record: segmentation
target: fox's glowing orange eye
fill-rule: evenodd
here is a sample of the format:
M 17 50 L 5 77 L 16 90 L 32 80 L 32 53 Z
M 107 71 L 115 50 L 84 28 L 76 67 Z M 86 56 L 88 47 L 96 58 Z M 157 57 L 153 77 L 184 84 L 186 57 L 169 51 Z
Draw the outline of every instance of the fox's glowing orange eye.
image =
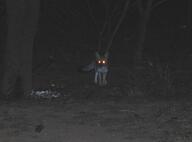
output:
M 105 64 L 107 62 L 103 60 L 102 63 Z
M 99 59 L 98 63 L 100 64 L 101 62 Z

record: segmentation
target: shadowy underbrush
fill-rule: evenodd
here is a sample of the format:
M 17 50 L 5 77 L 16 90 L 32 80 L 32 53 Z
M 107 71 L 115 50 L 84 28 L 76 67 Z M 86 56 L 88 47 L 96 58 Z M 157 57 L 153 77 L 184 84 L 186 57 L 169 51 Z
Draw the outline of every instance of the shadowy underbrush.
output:
M 191 83 L 190 75 L 191 77 L 191 73 L 190 71 L 180 70 L 176 70 L 172 69 L 168 64 L 161 65 L 163 64 L 159 64 L 153 65 L 155 64 L 151 64 L 149 65 L 143 65 L 142 68 L 134 70 L 131 74 L 132 82 L 132 91 L 136 93 L 138 92 L 142 92 L 142 94 L 149 96 L 162 96 L 166 97 L 171 96 L 180 97 L 184 96 L 189 95 L 191 91 L 190 87 L 192 82 Z

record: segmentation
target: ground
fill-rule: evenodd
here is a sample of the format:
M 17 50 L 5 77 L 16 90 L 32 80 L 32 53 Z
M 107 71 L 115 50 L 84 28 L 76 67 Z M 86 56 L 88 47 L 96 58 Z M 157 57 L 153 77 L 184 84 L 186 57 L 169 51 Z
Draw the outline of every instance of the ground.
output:
M 8 101 L 10 102 L 1 101 L 0 106 L 0 141 L 3 142 L 59 142 L 192 142 L 192 99 L 188 96 L 181 96 L 177 97 L 162 95 L 144 95 L 143 92 L 137 89 L 135 92 L 131 85 L 129 77 L 130 76 L 129 69 L 120 65 L 116 68 L 112 65 L 109 83 L 106 87 L 100 87 L 93 84 L 93 73 L 82 73 L 78 72 L 75 65 L 66 64 L 64 67 L 52 64 L 49 66 L 43 67 L 44 71 L 40 73 L 40 70 L 34 74 L 34 89 L 49 89 L 51 84 L 55 84 L 55 88 L 51 88 L 61 92 L 62 96 L 61 98 L 53 99 L 45 99 L 31 98 L 24 100 Z M 121 74 L 117 73 L 121 70 Z
M 96 100 L 89 99 L 80 101 L 79 99 L 75 100 L 61 101 L 56 100 L 52 101 L 28 100 L 22 100 L 14 102 L 1 102 L 0 111 L 0 136 L 1 142 L 54 142 L 110 142 L 188 142 L 192 142 L 192 104 L 190 100 L 183 99 L 177 100 L 167 100 L 163 99 L 159 100 L 140 97 L 127 97 L 121 100 L 113 99 L 103 99 L 99 98 Z

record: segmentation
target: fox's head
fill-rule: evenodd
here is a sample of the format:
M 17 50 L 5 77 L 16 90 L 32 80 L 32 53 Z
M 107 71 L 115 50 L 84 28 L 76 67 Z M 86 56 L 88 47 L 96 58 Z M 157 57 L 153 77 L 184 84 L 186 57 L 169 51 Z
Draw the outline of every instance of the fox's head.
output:
M 102 56 L 97 52 L 95 53 L 96 59 L 96 64 L 99 65 L 103 66 L 104 65 L 108 65 L 108 52 L 107 52 Z

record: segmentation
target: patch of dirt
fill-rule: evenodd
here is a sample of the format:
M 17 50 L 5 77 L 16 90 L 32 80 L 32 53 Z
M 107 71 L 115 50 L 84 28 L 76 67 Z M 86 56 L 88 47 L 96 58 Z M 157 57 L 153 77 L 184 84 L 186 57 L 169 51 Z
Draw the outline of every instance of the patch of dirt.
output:
M 50 102 L 44 101 L 28 100 L 5 103 L 1 101 L 0 112 L 0 137 L 2 142 L 19 142 L 23 141 L 38 142 L 53 142 L 51 141 L 61 142 L 65 141 L 70 142 L 104 142 L 108 141 L 113 142 L 157 142 L 192 142 L 192 104 L 190 101 L 186 102 L 178 101 L 165 101 L 157 102 L 145 101 L 141 98 L 140 102 L 132 100 L 132 103 L 121 101 L 114 101 L 98 102 L 88 101 L 80 102 L 76 101 L 65 103 L 54 101 Z

